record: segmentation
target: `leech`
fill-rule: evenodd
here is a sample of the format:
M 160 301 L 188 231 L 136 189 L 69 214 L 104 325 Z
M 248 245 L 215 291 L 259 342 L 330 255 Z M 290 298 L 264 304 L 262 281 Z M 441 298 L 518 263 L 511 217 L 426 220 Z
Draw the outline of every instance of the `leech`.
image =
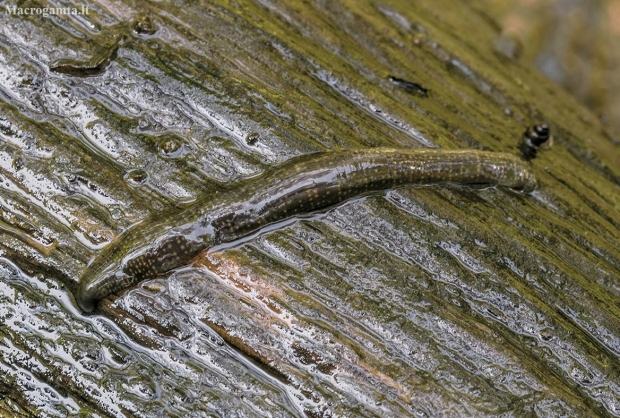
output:
M 536 180 L 527 163 L 513 154 L 469 150 L 402 150 L 378 148 L 374 149 L 320 153 L 294 159 L 258 177 L 245 181 L 229 192 L 203 198 L 174 216 L 175 226 L 168 225 L 169 217 L 138 225 L 122 234 L 88 267 L 79 284 L 76 299 L 83 311 L 91 312 L 99 300 L 144 280 L 154 278 L 172 269 L 188 264 L 198 253 L 217 245 L 233 241 L 262 230 L 268 225 L 302 215 L 326 209 L 355 197 L 398 187 L 418 184 L 489 184 L 517 189 L 529 192 L 535 188 Z

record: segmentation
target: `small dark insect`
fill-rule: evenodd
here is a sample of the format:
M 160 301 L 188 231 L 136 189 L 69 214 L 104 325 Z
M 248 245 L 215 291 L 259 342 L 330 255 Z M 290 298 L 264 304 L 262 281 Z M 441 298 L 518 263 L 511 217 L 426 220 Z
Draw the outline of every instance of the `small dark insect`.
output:
M 523 140 L 520 145 L 520 149 L 525 159 L 530 160 L 536 157 L 537 152 L 540 146 L 548 142 L 551 138 L 550 130 L 548 124 L 536 124 L 538 125 L 531 126 L 527 128 L 523 135 Z
M 428 97 L 429 89 L 425 88 L 419 84 L 402 79 L 392 76 L 388 76 L 388 80 L 398 87 L 399 87 L 410 93 L 418 95 L 424 97 Z

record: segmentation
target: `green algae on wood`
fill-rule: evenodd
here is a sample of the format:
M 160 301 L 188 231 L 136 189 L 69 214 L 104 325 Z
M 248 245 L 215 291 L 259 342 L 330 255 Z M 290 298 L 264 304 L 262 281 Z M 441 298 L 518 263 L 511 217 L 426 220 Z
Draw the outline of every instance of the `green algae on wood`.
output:
M 85 78 L 46 71 L 56 60 L 68 58 L 85 67 L 105 40 L 84 24 L 62 17 L 51 19 L 2 16 L 2 99 L 22 130 L 42 141 L 60 165 L 10 143 L 4 180 L 15 187 L 1 196 L 14 196 L 21 186 L 24 218 L 38 230 L 54 222 L 45 205 L 27 205 L 41 191 L 20 181 L 36 166 L 41 179 L 58 178 L 57 208 L 76 203 L 75 217 L 48 258 L 1 230 L 3 255 L 21 266 L 54 263 L 64 276 L 47 267 L 3 290 L 1 327 L 9 330 L 5 372 L 36 370 L 38 379 L 65 391 L 70 398 L 87 398 L 94 414 L 115 415 L 115 405 L 134 415 L 234 413 L 294 416 L 349 416 L 468 415 L 611 416 L 617 404 L 618 310 L 618 150 L 600 134 L 598 119 L 522 63 L 497 58 L 492 45 L 499 32 L 469 3 L 450 1 L 229 2 L 137 2 L 97 3 L 101 15 L 88 16 L 101 33 L 121 20 L 148 13 L 159 31 L 131 32 L 103 71 Z M 528 198 L 496 188 L 436 187 L 390 190 L 384 196 L 358 199 L 320 216 L 294 223 L 221 252 L 203 252 L 192 265 L 101 302 L 98 317 L 81 317 L 67 294 L 98 251 L 71 237 L 83 229 L 81 213 L 93 215 L 93 227 L 106 231 L 94 243 L 99 246 L 138 221 L 179 213 L 170 207 L 207 195 L 215 197 L 298 155 L 337 149 L 438 146 L 444 149 L 472 148 L 515 153 L 524 128 L 540 119 L 549 123 L 558 141 L 551 152 L 541 153 L 530 166 L 541 186 Z M 101 342 L 111 321 L 122 327 L 113 338 L 128 351 L 128 360 L 120 363 Z M 431 91 L 428 97 L 415 95 L 389 81 L 389 75 L 418 83 Z M 256 374 L 247 358 L 288 377 L 287 382 Z M 188 151 L 178 156 L 159 144 L 167 138 L 182 138 Z M 302 353 L 314 353 L 335 368 L 326 376 Z M 30 384 L 2 378 L 21 393 L 30 394 Z M 65 307 L 48 313 L 44 305 L 59 298 Z M 171 182 L 187 192 L 176 194 L 165 185 Z M 91 186 L 108 193 L 113 201 L 92 192 Z M 39 353 L 40 366 L 23 360 Z M 58 374 L 78 384 L 66 385 L 55 379 Z M 19 173 L 7 166 L 14 160 L 23 168 Z M 261 140 L 250 144 L 246 138 L 255 132 Z M 75 174 L 77 181 L 65 183 L 66 173 Z

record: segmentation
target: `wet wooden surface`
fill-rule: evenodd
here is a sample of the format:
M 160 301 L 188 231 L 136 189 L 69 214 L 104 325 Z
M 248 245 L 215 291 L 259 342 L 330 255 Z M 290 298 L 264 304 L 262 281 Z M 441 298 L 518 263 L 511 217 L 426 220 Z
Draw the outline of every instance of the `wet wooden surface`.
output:
M 89 15 L 48 17 L 0 14 L 0 287 L 0 395 L 0 409 L 5 415 L 192 416 L 375 416 L 620 415 L 620 282 L 620 152 L 594 115 L 528 65 L 497 50 L 501 29 L 478 7 L 454 1 L 432 2 L 187 2 L 91 2 Z M 174 213 L 201 196 L 235 188 L 235 184 L 295 156 L 318 151 L 379 146 L 469 148 L 517 153 L 521 135 L 529 125 L 547 121 L 555 135 L 554 145 L 531 162 L 541 186 L 531 196 L 498 188 L 428 187 L 391 191 L 364 198 L 215 252 L 203 254 L 192 265 L 104 300 L 97 315 L 85 316 L 75 306 L 71 296 L 86 265 L 123 230 L 150 217 L 166 216 L 174 226 Z M 406 88 L 393 79 L 403 79 L 421 88 Z

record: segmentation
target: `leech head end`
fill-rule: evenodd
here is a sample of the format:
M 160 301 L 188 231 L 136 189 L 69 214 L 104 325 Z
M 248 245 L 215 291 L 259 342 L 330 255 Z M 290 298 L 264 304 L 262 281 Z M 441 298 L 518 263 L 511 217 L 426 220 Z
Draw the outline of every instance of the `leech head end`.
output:
M 88 289 L 80 282 L 77 293 L 75 297 L 78 306 L 83 312 L 89 313 L 93 311 L 98 300 L 89 295 Z
M 83 311 L 88 313 L 93 311 L 99 301 L 104 298 L 134 284 L 136 280 L 134 276 L 130 276 L 122 271 L 110 272 L 108 270 L 93 278 L 88 273 L 84 275 L 82 279 L 78 285 L 78 289 L 75 297 L 77 304 Z

